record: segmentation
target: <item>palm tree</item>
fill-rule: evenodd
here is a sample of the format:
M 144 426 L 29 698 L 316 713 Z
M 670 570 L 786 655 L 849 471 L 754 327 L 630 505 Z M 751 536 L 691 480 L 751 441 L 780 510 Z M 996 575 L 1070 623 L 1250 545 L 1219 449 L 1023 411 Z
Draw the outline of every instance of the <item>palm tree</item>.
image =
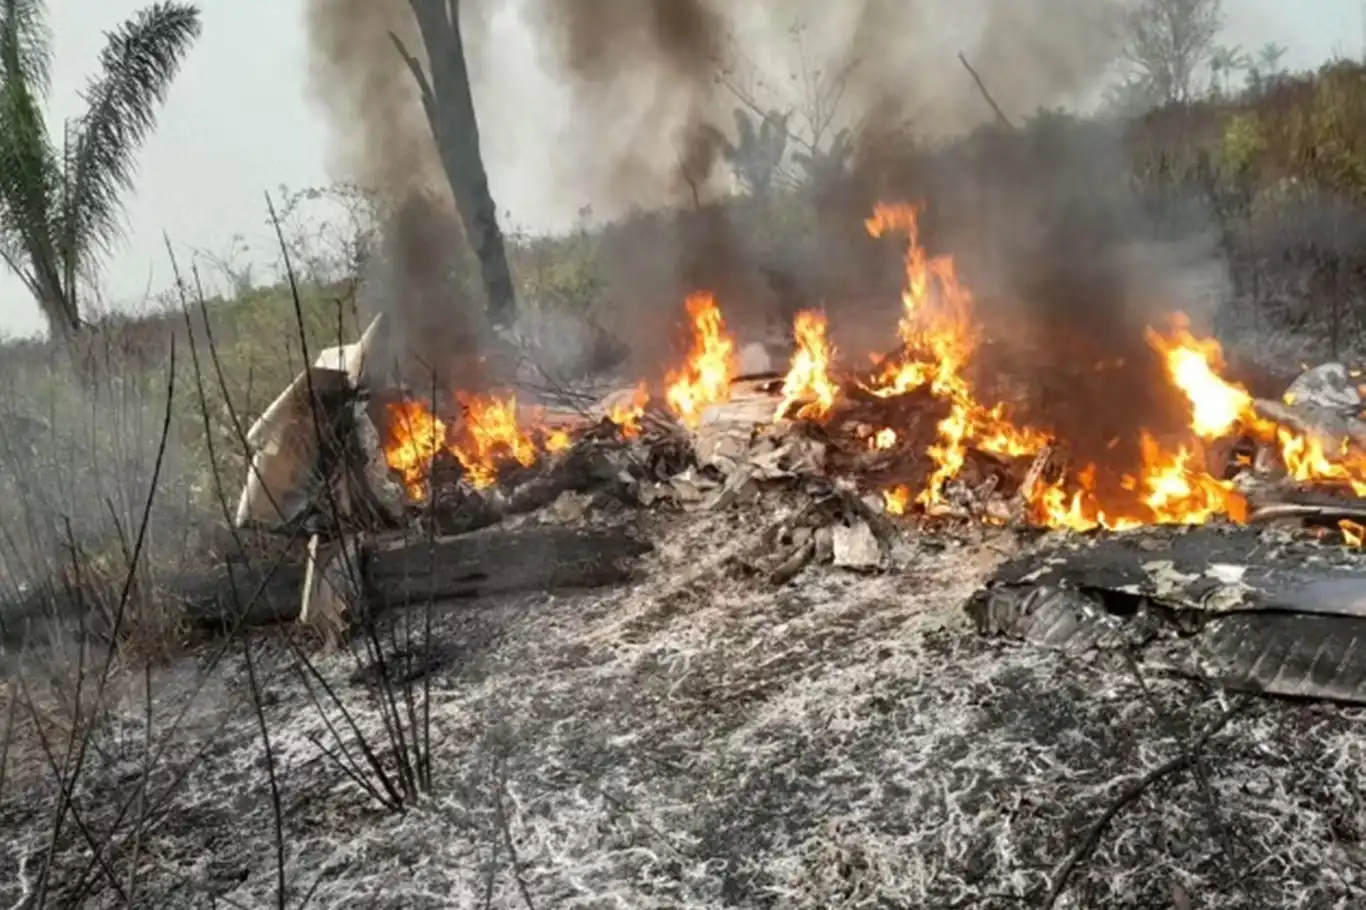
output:
M 756 198 L 764 199 L 768 196 L 779 173 L 786 153 L 789 136 L 788 129 L 790 114 L 771 111 L 764 114 L 756 130 L 753 120 L 743 108 L 735 108 L 734 115 L 738 138 L 733 142 L 716 128 L 708 126 L 708 131 L 719 146 L 723 156 L 736 176 Z
M 1209 65 L 1211 70 L 1213 94 L 1224 96 L 1228 94 L 1230 76 L 1237 72 L 1247 69 L 1251 62 L 1240 46 L 1216 46 L 1210 53 Z
M 98 257 L 109 252 L 122 231 L 120 194 L 131 190 L 135 173 L 134 155 L 155 125 L 156 113 L 183 58 L 200 31 L 199 8 L 182 2 L 155 2 L 110 33 L 100 57 L 101 72 L 89 81 L 84 97 L 89 107 L 81 118 L 66 125 L 60 143 L 50 135 L 41 109 L 50 89 L 51 36 L 43 0 L 0 0 L 0 259 L 20 277 L 39 304 L 54 336 L 70 339 L 82 326 L 79 287 Z
M 792 159 L 804 170 L 808 184 L 820 187 L 827 187 L 836 183 L 847 174 L 849 161 L 854 151 L 850 129 L 842 129 L 835 136 L 825 150 L 813 146 L 809 152 L 795 152 Z
M 1281 62 L 1288 50 L 1285 46 L 1275 42 L 1268 42 L 1258 49 L 1256 57 L 1256 67 L 1264 77 L 1274 77 L 1280 74 L 1281 68 Z

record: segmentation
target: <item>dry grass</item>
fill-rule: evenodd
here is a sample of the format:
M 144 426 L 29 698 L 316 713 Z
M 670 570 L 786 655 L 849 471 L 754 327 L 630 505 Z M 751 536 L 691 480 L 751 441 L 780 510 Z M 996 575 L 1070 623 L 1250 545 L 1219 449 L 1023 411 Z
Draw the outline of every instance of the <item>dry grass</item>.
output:
M 1222 697 L 1175 678 L 1136 679 L 1127 668 L 981 640 L 968 632 L 960 604 L 1010 547 L 1004 538 L 963 547 L 927 539 L 905 545 L 892 575 L 863 577 L 812 570 L 781 591 L 745 577 L 739 557 L 754 538 L 738 515 L 689 520 L 668 530 L 648 581 L 615 593 L 438 606 L 434 644 L 441 663 L 432 680 L 435 792 L 402 814 L 381 811 L 319 754 L 326 729 L 279 642 L 260 644 L 258 664 L 280 786 L 289 896 L 325 907 L 954 907 L 1038 906 L 1058 869 L 1126 786 L 1181 753 L 1227 707 Z M 1074 874 L 1059 906 L 1344 907 L 1361 898 L 1366 819 L 1355 797 L 1366 743 L 1360 712 L 1267 701 L 1242 715 L 1211 740 L 1195 770 L 1166 778 L 1121 812 Z M 248 907 L 274 902 L 272 809 L 262 781 L 260 742 L 242 663 L 225 664 L 152 784 L 155 793 L 181 761 L 195 764 L 144 834 L 146 906 L 181 906 L 214 896 Z M 97 827 L 138 766 L 139 707 L 109 720 L 110 758 L 82 786 L 79 804 Z M 30 833 L 48 796 L 39 782 L 15 791 L 0 811 L 14 839 L 2 882 L 41 846 Z M 175 704 L 195 670 L 185 663 L 157 675 L 157 722 Z M 318 663 L 347 701 L 362 704 L 349 656 Z M 59 860 L 63 869 L 82 866 L 75 840 Z
M 960 606 L 1001 555 L 988 546 L 909 544 L 895 573 L 871 578 L 811 572 L 778 592 L 747 576 L 736 552 L 753 538 L 724 515 L 671 527 L 647 582 L 608 594 L 439 605 L 434 617 L 439 670 L 431 676 L 433 786 L 398 812 L 378 806 L 323 753 L 340 706 L 380 749 L 393 742 L 346 654 L 315 658 L 318 672 L 339 697 L 322 703 L 299 682 L 305 660 L 279 636 L 255 637 L 255 664 L 222 649 L 191 648 L 152 584 L 135 584 L 126 603 L 110 696 L 92 706 L 73 685 L 98 664 L 81 647 L 120 602 L 168 385 L 164 365 L 173 343 L 180 352 L 162 482 L 138 576 L 216 558 L 227 548 L 219 482 L 234 492 L 245 468 L 238 435 L 303 364 L 293 299 L 279 286 L 138 318 L 109 321 L 87 337 L 76 368 L 41 344 L 6 344 L 0 363 L 0 578 L 7 590 L 5 641 L 19 627 L 39 652 L 0 702 L 5 750 L 0 822 L 12 835 L 0 856 L 0 901 L 30 895 L 66 785 L 75 808 L 51 852 L 53 903 L 93 892 L 85 906 L 117 906 L 121 878 L 139 879 L 141 906 L 272 905 L 279 853 L 292 906 L 365 907 L 1013 907 L 1040 902 L 1088 831 L 1127 786 L 1180 754 L 1226 709 L 1221 696 L 1174 678 L 1137 679 L 1125 668 L 984 641 L 969 634 Z M 1213 737 L 1194 767 L 1145 790 L 1098 836 L 1096 851 L 1079 863 L 1058 906 L 1334 907 L 1360 901 L 1366 869 L 1366 818 L 1359 804 L 1363 717 L 1356 711 L 1264 702 Z M 1360 226 L 1360 71 L 1342 67 L 1256 97 L 1162 113 L 1129 131 L 1135 178 L 1158 200 L 1210 195 L 1237 279 L 1230 336 L 1245 332 L 1279 360 L 1349 354 L 1360 319 L 1358 244 L 1339 240 Z M 594 357 L 606 326 L 659 341 L 634 353 L 661 363 L 683 292 L 704 284 L 749 302 L 760 332 L 767 313 L 792 304 L 756 264 L 804 265 L 792 274 L 812 296 L 879 294 L 895 305 L 898 251 L 857 252 L 868 187 L 855 179 L 846 192 L 781 193 L 767 210 L 743 201 L 681 213 L 636 215 L 602 231 L 514 242 L 512 252 L 531 323 L 557 344 L 573 324 Z M 952 152 L 1027 183 L 1042 144 L 1097 127 L 1063 120 L 1036 124 L 1017 136 L 977 135 Z M 355 335 L 359 318 L 350 282 L 309 288 L 300 300 L 308 351 Z M 902 193 L 953 202 L 918 151 L 906 151 Z M 83 739 L 91 754 L 68 779 L 70 744 Z M 934 228 L 951 238 L 964 228 L 945 216 Z

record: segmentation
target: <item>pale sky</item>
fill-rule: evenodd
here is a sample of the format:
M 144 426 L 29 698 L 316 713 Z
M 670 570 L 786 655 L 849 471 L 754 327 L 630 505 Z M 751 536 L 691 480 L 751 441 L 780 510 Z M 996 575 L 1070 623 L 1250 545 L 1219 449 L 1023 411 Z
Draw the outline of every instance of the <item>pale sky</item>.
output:
M 282 185 L 300 189 L 329 183 L 327 128 L 308 100 L 303 0 L 202 0 L 204 31 L 173 87 L 155 133 L 142 151 L 137 191 L 127 204 L 127 241 L 104 269 L 104 294 L 115 303 L 133 306 L 172 283 L 162 235 L 168 235 L 182 258 L 195 248 L 222 255 L 239 233 L 264 259 L 270 251 L 263 194 Z M 537 49 L 514 16 L 495 22 L 497 55 L 488 61 L 490 78 L 526 98 L 526 104 L 498 105 L 495 114 L 481 114 L 481 129 L 494 197 L 518 225 L 533 228 L 561 225 L 580 206 L 594 201 L 566 199 L 563 185 L 551 193 L 550 180 L 560 178 L 544 165 L 565 112 L 545 109 L 547 78 L 537 70 Z M 1312 66 L 1334 53 L 1360 57 L 1364 36 L 1362 0 L 1224 0 L 1228 26 L 1224 42 L 1253 48 L 1274 40 L 1290 48 L 1284 64 L 1292 69 Z M 49 113 L 54 132 L 82 108 L 78 93 L 93 71 L 104 34 L 148 0 L 49 0 L 49 18 L 55 34 L 54 90 Z M 43 327 L 36 307 L 14 276 L 0 272 L 0 333 L 28 335 Z M 559 200 L 552 211 L 544 200 Z

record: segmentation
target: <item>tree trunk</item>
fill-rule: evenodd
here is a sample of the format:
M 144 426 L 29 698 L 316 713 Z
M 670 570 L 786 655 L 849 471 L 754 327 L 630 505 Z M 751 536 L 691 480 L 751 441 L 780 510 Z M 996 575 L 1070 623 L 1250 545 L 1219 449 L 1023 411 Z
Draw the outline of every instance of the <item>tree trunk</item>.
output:
M 65 289 L 55 271 L 49 267 L 50 259 L 40 247 L 30 243 L 29 256 L 34 271 L 25 279 L 34 294 L 48 324 L 53 341 L 70 342 L 79 331 L 81 323 L 72 293 Z
M 53 340 L 68 343 L 76 336 L 80 327 L 78 318 L 72 310 L 64 296 L 44 291 L 38 299 L 38 303 L 49 326 L 50 334 Z
M 417 60 L 395 39 L 397 46 L 418 83 L 424 106 L 467 238 L 479 260 L 491 324 L 508 327 L 516 318 L 516 299 L 504 244 L 481 153 L 478 128 L 463 49 L 458 0 L 410 0 L 429 60 L 430 80 L 426 78 Z

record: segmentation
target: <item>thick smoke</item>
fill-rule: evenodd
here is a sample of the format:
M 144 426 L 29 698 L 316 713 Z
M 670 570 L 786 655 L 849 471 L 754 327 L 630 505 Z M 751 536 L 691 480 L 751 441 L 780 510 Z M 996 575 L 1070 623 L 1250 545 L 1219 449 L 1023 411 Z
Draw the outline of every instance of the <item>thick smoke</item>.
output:
M 512 6 L 535 37 L 536 59 L 503 59 L 466 28 L 486 149 L 498 144 L 499 129 L 527 133 L 506 111 L 569 111 L 544 133 L 545 155 L 523 157 L 539 171 L 508 175 L 492 160 L 494 190 L 522 180 L 547 186 L 546 206 L 613 217 L 644 209 L 600 238 L 602 294 L 639 367 L 668 359 L 658 342 L 679 319 L 681 295 L 700 286 L 716 291 L 734 328 L 755 334 L 782 324 L 795 307 L 822 302 L 831 312 L 836 341 L 854 358 L 891 347 L 901 278 L 897 245 L 868 239 L 862 223 L 875 200 L 922 203 L 924 239 L 934 252 L 951 252 L 977 298 L 987 333 L 1002 340 L 981 353 L 987 371 L 1010 366 L 1043 406 L 1034 416 L 1075 440 L 1087 456 L 1106 452 L 1113 435 L 1132 439 L 1136 425 L 1162 427 L 1174 408 L 1142 331 L 1172 309 L 1208 315 L 1198 298 L 1222 294 L 1222 278 L 1198 200 L 1178 225 L 1160 224 L 1128 185 L 1123 136 L 1119 124 L 1028 123 L 1043 110 L 1084 107 L 1098 98 L 1121 48 L 1116 18 L 1130 0 L 990 0 L 965 6 L 945 0 L 867 0 L 849 5 L 787 0 L 721 5 L 718 0 L 524 0 Z M 315 79 L 351 174 L 408 203 L 402 231 L 392 231 L 388 295 L 420 311 L 443 300 L 438 293 L 412 292 L 441 272 L 437 257 L 412 248 L 435 236 L 448 256 L 448 235 L 434 226 L 450 212 L 427 126 L 387 33 L 391 28 L 414 47 L 405 0 L 309 0 Z M 805 134 L 812 74 L 848 73 L 828 136 L 847 126 L 857 139 L 851 176 L 816 194 L 816 211 L 799 232 L 779 227 L 766 206 L 720 200 L 728 174 L 712 129 L 733 137 L 735 108 L 791 110 L 794 150 Z M 512 77 L 530 66 L 546 71 L 546 98 L 526 98 L 527 81 Z M 495 0 L 464 0 L 466 9 L 491 17 Z M 958 58 L 960 51 L 980 77 L 1000 116 Z M 409 321 L 425 328 L 440 323 L 418 312 Z
M 530 0 L 524 13 L 550 63 L 567 77 L 571 118 L 552 168 L 578 192 L 613 210 L 661 200 L 661 190 L 677 189 L 678 164 L 684 157 L 693 173 L 704 181 L 710 176 L 715 151 L 697 139 L 699 127 L 719 111 L 717 76 L 723 63 L 726 22 L 707 0 Z
M 362 288 L 365 309 L 389 315 L 386 350 L 380 352 L 385 368 L 415 388 L 430 388 L 435 371 L 438 383 L 470 388 L 483 382 L 478 355 L 479 325 L 469 283 L 458 281 L 462 268 L 468 271 L 462 231 L 412 75 L 395 48 L 394 37 L 421 59 L 422 44 L 407 0 L 307 0 L 311 90 L 330 120 L 336 166 L 348 179 L 377 194 L 384 222 L 381 241 Z

